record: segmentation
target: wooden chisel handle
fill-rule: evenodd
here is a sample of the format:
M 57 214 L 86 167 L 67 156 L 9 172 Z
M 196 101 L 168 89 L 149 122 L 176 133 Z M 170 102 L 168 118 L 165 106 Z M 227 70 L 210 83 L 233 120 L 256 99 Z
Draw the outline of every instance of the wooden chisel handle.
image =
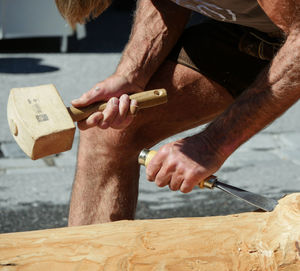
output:
M 129 96 L 130 99 L 134 99 L 137 101 L 138 105 L 138 109 L 141 109 L 151 107 L 158 105 L 163 104 L 167 102 L 167 93 L 165 89 L 156 89 L 152 90 L 136 93 Z M 99 102 L 90 105 L 86 107 L 74 108 L 76 107 L 68 107 L 67 109 L 70 115 L 74 122 L 76 121 L 80 121 L 87 118 L 89 116 L 93 113 L 99 111 L 103 111 L 106 107 L 107 103 L 105 102 Z
M 140 153 L 138 158 L 138 162 L 139 164 L 144 166 L 147 167 L 150 162 L 157 152 L 155 150 L 143 149 Z M 206 188 L 213 189 L 214 187 L 214 183 L 217 179 L 217 177 L 213 175 L 211 175 L 205 179 L 200 181 L 198 185 L 201 189 Z

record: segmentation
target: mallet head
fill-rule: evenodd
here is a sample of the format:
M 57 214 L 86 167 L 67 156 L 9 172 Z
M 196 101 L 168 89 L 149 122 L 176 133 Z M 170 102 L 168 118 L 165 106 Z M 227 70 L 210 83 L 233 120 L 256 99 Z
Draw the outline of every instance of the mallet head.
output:
M 71 149 L 74 137 L 75 129 L 74 121 L 80 121 L 86 118 L 93 113 L 99 111 L 103 111 L 108 103 L 102 102 L 98 102 L 85 107 L 77 108 L 72 107 L 66 108 L 61 98 L 54 85 L 50 84 L 35 87 L 17 88 L 12 89 L 10 93 L 7 108 L 8 121 L 12 135 L 23 151 L 33 160 L 54 154 L 66 151 Z M 163 104 L 167 102 L 167 94 L 165 89 L 154 89 L 133 94 L 128 97 L 137 101 L 139 109 L 151 107 Z
M 68 111 L 54 85 L 50 84 L 33 87 L 17 88 L 12 89 L 9 96 L 7 108 L 7 116 L 11 132 L 14 138 L 23 151 L 33 160 L 53 154 L 59 153 L 71 149 L 74 137 L 75 129 L 74 123 Z

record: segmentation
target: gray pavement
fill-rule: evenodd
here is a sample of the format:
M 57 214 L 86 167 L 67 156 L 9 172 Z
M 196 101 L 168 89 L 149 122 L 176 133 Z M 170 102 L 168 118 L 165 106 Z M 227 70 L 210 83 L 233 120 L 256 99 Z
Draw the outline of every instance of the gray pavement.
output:
M 71 151 L 34 161 L 26 157 L 16 144 L 10 134 L 6 118 L 6 105 L 9 92 L 11 88 L 51 83 L 55 84 L 67 106 L 72 98 L 78 97 L 96 83 L 110 75 L 114 70 L 120 58 L 120 53 L 103 53 L 99 52 L 87 54 L 74 53 L 64 54 L 55 53 L 47 54 L 38 54 L 34 53 L 26 54 L 0 53 L 0 204 L 0 232 L 11 232 L 65 226 L 67 222 L 68 205 L 76 163 L 76 151 L 78 143 L 78 131 L 76 135 L 74 145 Z M 287 193 L 300 192 L 300 103 L 298 102 L 281 117 L 238 149 L 225 163 L 216 174 L 224 181 L 254 192 L 277 198 Z M 188 194 L 170 191 L 166 188 L 159 188 L 146 180 L 143 167 L 141 173 L 137 214 L 137 219 L 143 219 L 185 216 L 203 216 L 220 215 L 254 210 L 254 208 L 219 191 L 205 191 L 197 189 Z M 159 144 L 156 148 L 170 141 L 199 132 L 204 127 L 199 127 L 170 138 Z M 22 59 L 22 67 L 18 64 Z

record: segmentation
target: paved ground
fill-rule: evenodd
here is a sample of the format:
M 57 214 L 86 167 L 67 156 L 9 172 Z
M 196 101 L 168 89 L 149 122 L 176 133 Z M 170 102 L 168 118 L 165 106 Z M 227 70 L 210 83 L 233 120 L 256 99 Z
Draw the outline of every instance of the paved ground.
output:
M 115 45 L 119 33 L 118 28 L 107 14 L 103 21 L 92 24 L 88 30 L 90 34 L 89 39 L 76 43 L 73 39 L 69 54 L 51 53 L 20 53 L 4 52 L 0 53 L 0 202 L 0 232 L 11 232 L 65 226 L 67 222 L 68 203 L 75 169 L 78 133 L 71 151 L 36 161 L 32 161 L 23 154 L 10 135 L 6 119 L 6 106 L 9 90 L 14 87 L 29 86 L 50 83 L 55 84 L 60 92 L 66 105 L 72 98 L 79 97 L 82 92 L 87 90 L 96 82 L 103 79 L 112 73 L 120 58 L 120 51 L 123 47 L 129 30 L 129 24 L 122 24 L 121 40 Z M 217 174 L 221 179 L 233 185 L 275 198 L 279 197 L 283 194 L 300 191 L 300 103 L 298 102 L 280 118 L 245 144 L 228 159 L 222 168 Z M 158 188 L 152 183 L 147 182 L 144 173 L 144 169 L 141 169 L 140 190 L 137 218 L 141 219 L 150 218 L 160 218 L 180 216 L 207 216 L 225 214 L 254 210 L 254 208 L 219 191 L 201 191 L 197 189 L 186 195 L 180 193 Z M 203 127 L 200 127 L 168 139 L 160 144 L 198 132 Z M 130 17 L 129 13 L 117 12 L 122 21 L 130 22 Z

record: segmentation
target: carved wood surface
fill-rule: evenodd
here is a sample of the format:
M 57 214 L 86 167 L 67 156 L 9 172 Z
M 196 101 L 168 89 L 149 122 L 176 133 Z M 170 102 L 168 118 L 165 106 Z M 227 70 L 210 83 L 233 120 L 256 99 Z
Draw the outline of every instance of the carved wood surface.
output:
M 269 270 L 300 271 L 300 194 L 292 194 L 280 200 L 280 203 L 272 213 L 246 213 L 224 216 L 196 218 L 181 218 L 154 220 L 124 221 L 96 225 L 6 234 L 0 234 L 0 271 L 25 270 L 59 271 L 78 270 L 136 270 L 140 271 L 185 270 L 225 271 L 229 270 L 248 271 L 265 271 Z

